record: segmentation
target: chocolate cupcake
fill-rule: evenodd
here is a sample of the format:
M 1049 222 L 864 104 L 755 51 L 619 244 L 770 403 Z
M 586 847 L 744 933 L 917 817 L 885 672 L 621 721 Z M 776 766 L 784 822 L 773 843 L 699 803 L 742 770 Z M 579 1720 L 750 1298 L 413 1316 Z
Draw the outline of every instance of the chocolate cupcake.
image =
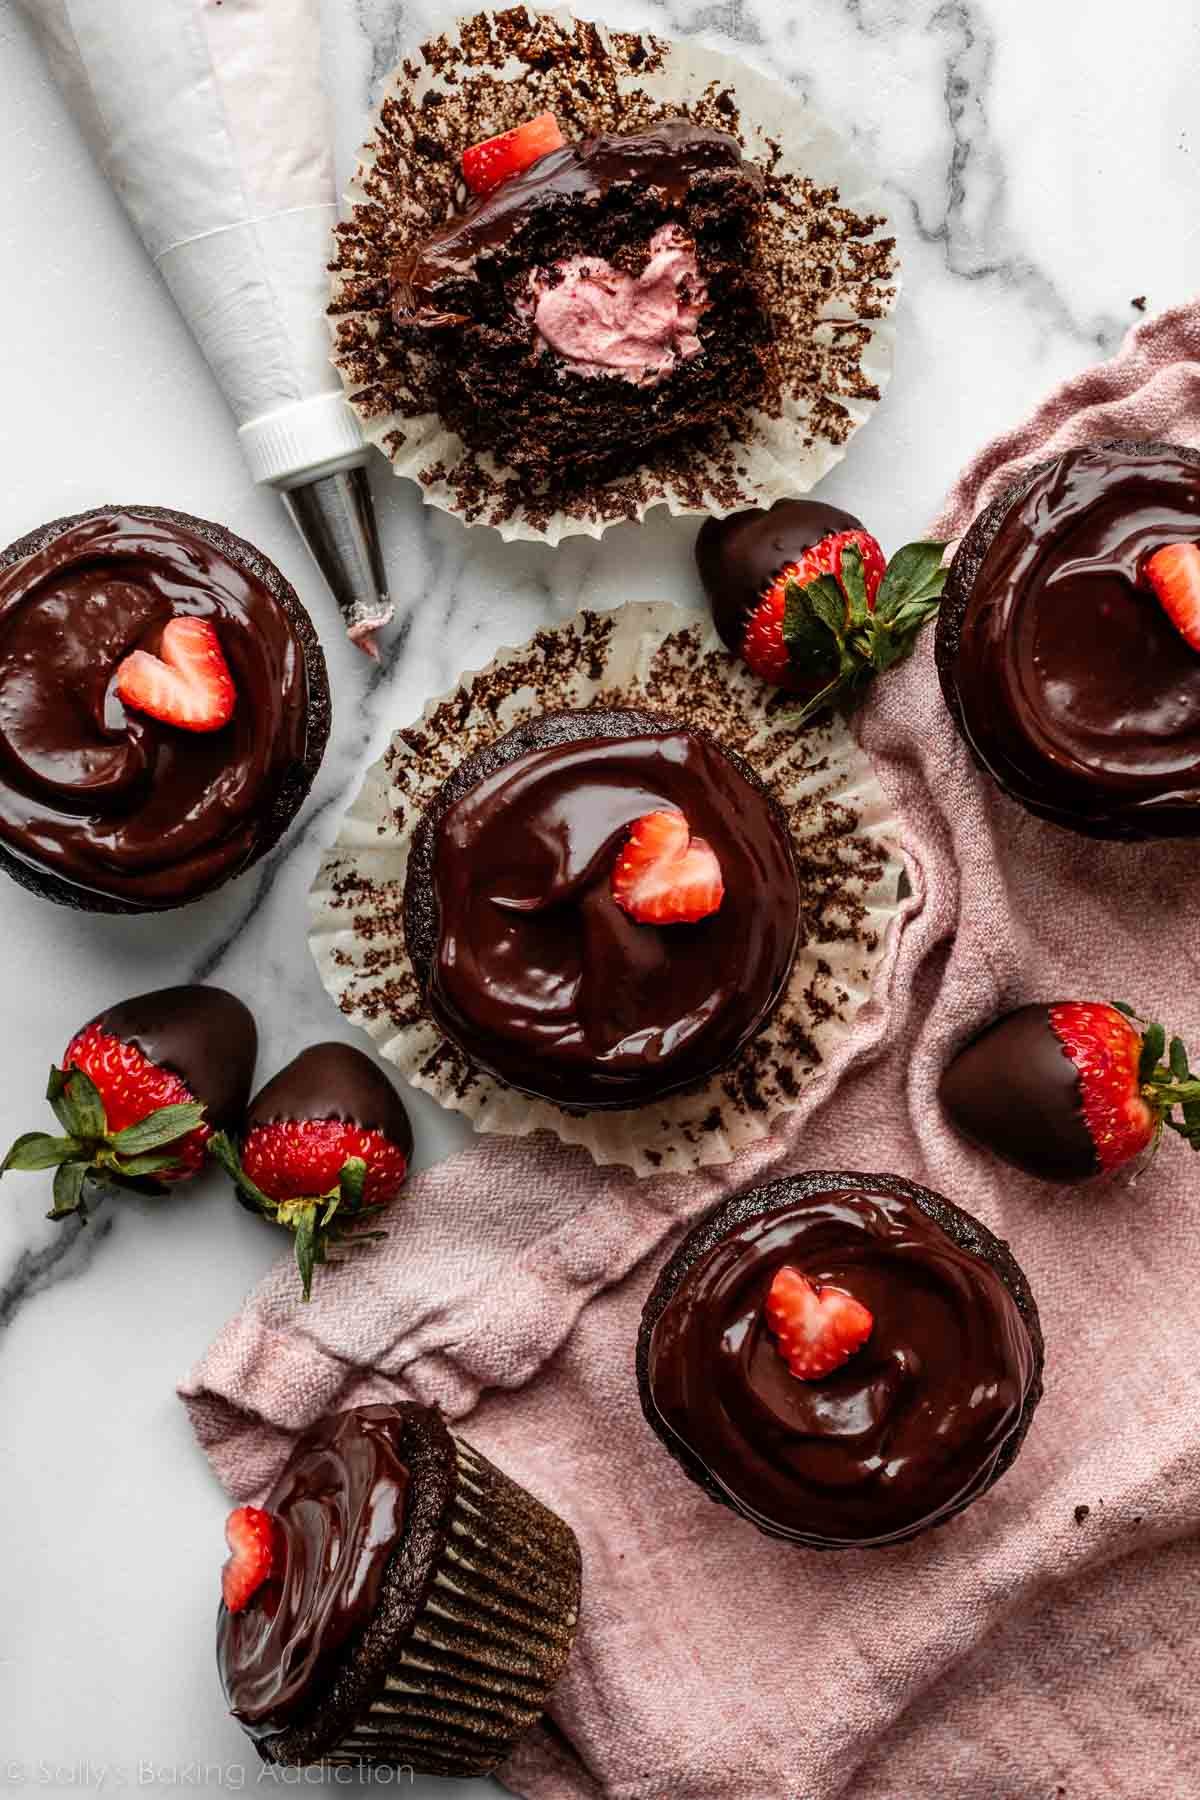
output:
M 1043 1348 L 1036 1303 L 1009 1247 L 951 1201 L 895 1176 L 811 1171 L 735 1196 L 690 1232 L 659 1275 L 645 1308 L 636 1352 L 639 1389 L 645 1417 L 671 1454 L 710 1497 L 732 1508 L 767 1534 L 814 1550 L 879 1547 L 903 1541 L 948 1520 L 986 1491 L 1013 1464 L 1041 1395 Z
M 937 629 L 937 665 L 947 705 L 976 760 L 1011 797 L 1040 817 L 1096 838 L 1131 839 L 1200 835 L 1200 655 L 1160 605 L 1145 568 L 1162 547 L 1200 542 L 1200 451 L 1163 444 L 1116 441 L 1039 463 L 980 514 L 956 550 Z
M 455 1778 L 486 1774 L 509 1754 L 518 1737 L 538 1719 L 567 1660 L 577 1625 L 580 1591 L 580 1551 L 570 1527 L 449 1431 L 435 1408 L 384 1403 L 330 1415 L 302 1436 L 261 1508 L 240 1508 L 229 1518 L 228 1535 L 234 1554 L 226 1567 L 217 1630 L 217 1661 L 228 1705 L 269 1765 L 384 1765 Z
M 325 664 L 311 620 L 290 584 L 258 550 L 215 524 L 156 507 L 107 507 L 49 523 L 0 552 L 0 865 L 26 888 L 63 904 L 103 912 L 163 910 L 197 899 L 256 862 L 277 843 L 306 796 L 323 755 L 331 718 Z
M 397 257 L 390 270 L 394 323 L 403 337 L 418 339 L 430 362 L 433 393 L 441 420 L 475 448 L 491 451 L 526 482 L 577 485 L 634 469 L 656 445 L 685 433 L 703 432 L 760 399 L 771 375 L 771 329 L 755 273 L 754 245 L 764 186 L 761 170 L 745 162 L 733 136 L 680 118 L 635 132 L 598 134 L 567 144 L 549 120 L 559 145 L 475 200 L 433 235 Z
M 782 812 L 750 767 L 706 732 L 650 711 L 597 709 L 545 713 L 468 757 L 438 791 L 416 830 L 406 878 L 404 916 L 407 950 L 434 1021 L 473 1063 L 516 1089 L 571 1109 L 629 1108 L 700 1083 L 728 1064 L 768 1018 L 784 992 L 799 938 L 800 896 L 791 840 Z M 647 840 L 661 824 L 681 841 L 661 851 Z M 658 897 L 647 906 L 635 883 L 644 869 Z

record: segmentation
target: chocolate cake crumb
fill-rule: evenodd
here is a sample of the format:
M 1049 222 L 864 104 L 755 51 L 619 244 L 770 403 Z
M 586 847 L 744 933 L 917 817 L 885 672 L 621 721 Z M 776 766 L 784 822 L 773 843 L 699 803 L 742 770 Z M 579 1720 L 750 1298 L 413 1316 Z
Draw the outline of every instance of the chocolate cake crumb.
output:
M 1090 1515 L 1091 1508 L 1086 1504 L 1078 1504 L 1074 1509 L 1074 1521 L 1077 1526 L 1081 1526 Z
M 1131 298 L 1130 305 L 1140 312 L 1145 312 L 1147 305 L 1147 296 L 1144 294 Z
M 671 116 L 729 133 L 746 149 L 735 93 L 715 84 L 666 110 L 637 81 L 661 70 L 671 47 L 654 36 L 602 31 L 586 21 L 562 22 L 518 8 L 478 15 L 420 47 L 421 62 L 402 65 L 410 82 L 437 85 L 387 93 L 362 176 L 365 197 L 338 228 L 333 273 L 334 356 L 355 408 L 366 422 L 388 423 L 381 442 L 394 459 L 428 436 L 431 418 L 457 429 L 464 421 L 444 418 L 445 390 L 438 358 L 393 319 L 389 270 L 462 209 L 467 196 L 458 165 L 463 148 L 550 109 L 568 138 L 642 130 Z M 754 255 L 761 306 L 769 317 L 772 354 L 767 386 L 753 383 L 727 416 L 646 447 L 635 445 L 624 468 L 616 432 L 612 458 L 595 469 L 554 468 L 553 483 L 533 465 L 521 472 L 499 466 L 488 452 L 464 444 L 457 460 L 433 457 L 417 471 L 422 486 L 466 520 L 499 526 L 518 517 L 538 532 L 560 511 L 596 527 L 639 516 L 670 493 L 692 510 L 734 510 L 759 498 L 745 474 L 745 445 L 758 435 L 762 420 L 795 419 L 798 444 L 843 446 L 855 427 L 855 408 L 880 397 L 864 366 L 874 324 L 888 313 L 897 295 L 896 248 L 882 218 L 844 207 L 836 190 L 784 169 L 778 143 L 753 157 L 764 176 L 765 192 Z

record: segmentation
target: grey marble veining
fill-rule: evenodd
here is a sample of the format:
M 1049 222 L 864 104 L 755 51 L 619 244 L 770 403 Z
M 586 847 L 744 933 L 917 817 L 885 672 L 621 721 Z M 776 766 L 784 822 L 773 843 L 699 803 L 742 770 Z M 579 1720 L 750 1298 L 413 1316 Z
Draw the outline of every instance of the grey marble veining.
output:
M 6 885 L 0 956 L 4 996 L 3 1135 L 44 1122 L 44 1074 L 78 1023 L 120 994 L 202 975 L 241 992 L 261 1019 L 263 1074 L 313 1038 L 347 1032 L 324 996 L 304 944 L 306 894 L 322 848 L 386 738 L 467 668 L 578 609 L 639 597 L 699 603 L 690 554 L 696 523 L 661 515 L 559 548 L 510 544 L 431 511 L 379 461 L 371 474 L 398 614 L 377 669 L 346 645 L 277 502 L 249 487 L 221 398 L 41 69 L 15 0 L 0 0 L 0 249 L 11 278 L 0 293 L 9 429 L 0 438 L 2 542 L 57 514 L 110 500 L 157 502 L 220 519 L 261 545 L 296 583 L 323 627 L 335 697 L 335 734 L 308 806 L 276 852 L 244 880 L 183 913 L 150 919 L 73 917 Z M 1200 182 L 1193 145 L 1200 25 L 1192 0 L 1159 0 L 1131 22 L 1119 0 L 1098 0 L 1086 10 L 1042 0 L 730 0 L 724 4 L 614 2 L 603 14 L 615 25 L 704 33 L 771 72 L 853 135 L 884 183 L 905 264 L 895 375 L 886 399 L 822 492 L 867 519 L 889 549 L 922 529 L 965 458 L 1063 379 L 1116 347 L 1143 293 L 1151 311 L 1186 298 L 1196 282 Z M 9 1629 L 0 1663 L 1 1752 L 28 1772 L 14 1791 L 80 1791 L 80 1770 L 115 1769 L 105 1791 L 161 1792 L 189 1761 L 256 1780 L 239 1734 L 224 1714 L 211 1664 L 211 1631 L 224 1511 L 171 1390 L 283 1245 L 209 1180 L 163 1200 L 106 1204 L 85 1229 L 48 1224 L 42 1177 L 9 1176 L 0 1187 L 0 1398 L 9 1552 L 0 1562 L 0 1613 Z M 395 60 L 450 15 L 428 1 L 321 0 L 340 176 L 348 179 L 373 100 Z M 412 1108 L 422 1162 L 463 1142 L 464 1126 L 417 1095 Z

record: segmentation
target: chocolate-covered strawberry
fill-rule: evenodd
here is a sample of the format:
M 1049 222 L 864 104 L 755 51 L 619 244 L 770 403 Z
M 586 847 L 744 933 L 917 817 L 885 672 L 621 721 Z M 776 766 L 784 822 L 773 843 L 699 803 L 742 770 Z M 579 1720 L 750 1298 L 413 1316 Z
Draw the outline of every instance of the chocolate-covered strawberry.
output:
M 238 998 L 220 988 L 189 984 L 152 991 L 110 1007 L 74 1034 L 59 1065 L 51 1068 L 47 1093 L 62 1134 L 25 1133 L 14 1142 L 0 1170 L 55 1170 L 51 1218 L 85 1215 L 87 1183 L 151 1193 L 192 1176 L 202 1168 L 213 1132 L 234 1124 L 245 1110 L 257 1051 L 257 1033 L 252 1014 Z
M 907 657 L 922 626 L 936 613 L 944 580 L 942 543 L 922 542 L 906 545 L 888 564 L 876 539 L 852 515 L 814 501 L 781 500 L 768 510 L 753 509 L 704 523 L 696 543 L 697 564 L 721 639 L 762 679 L 784 690 L 809 696 L 794 718 L 800 724 L 832 705 L 852 698 L 874 677 Z
M 369 1214 L 394 1198 L 406 1178 L 413 1140 L 407 1112 L 391 1081 L 367 1055 L 343 1042 L 325 1042 L 306 1049 L 267 1083 L 250 1102 L 240 1135 L 240 1149 L 226 1132 L 214 1136 L 209 1153 L 227 1170 L 245 1207 L 293 1232 L 305 1300 L 309 1298 L 315 1265 L 327 1260 L 330 1245 L 349 1250 L 383 1234 L 364 1229 Z
M 1178 1037 L 1169 1042 L 1161 1024 L 1141 1022 L 1125 1005 L 1079 1001 L 1029 1004 L 997 1019 L 955 1057 L 943 1075 L 939 1091 L 944 1110 L 961 1133 L 1013 1165 L 1044 1180 L 1070 1184 L 1117 1170 L 1156 1146 L 1166 1126 L 1200 1149 L 1200 1079 L 1191 1076 L 1186 1049 Z

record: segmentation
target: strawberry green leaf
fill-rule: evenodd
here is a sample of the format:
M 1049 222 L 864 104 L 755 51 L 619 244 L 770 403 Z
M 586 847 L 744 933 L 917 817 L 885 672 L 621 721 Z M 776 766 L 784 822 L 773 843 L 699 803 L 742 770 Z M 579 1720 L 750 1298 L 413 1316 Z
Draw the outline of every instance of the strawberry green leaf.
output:
M 1172 1075 L 1177 1081 L 1185 1081 L 1189 1079 L 1190 1073 L 1189 1062 L 1186 1048 L 1180 1038 L 1175 1037 L 1171 1039 L 1169 1050 L 1169 1064 Z
M 1138 1016 L 1129 1004 L 1121 1002 L 1109 1002 L 1113 1009 L 1119 1012 L 1128 1018 L 1135 1020 Z
M 61 1164 L 56 1171 L 53 1186 L 53 1208 L 47 1216 L 54 1220 L 60 1220 L 75 1212 L 87 1213 L 83 1203 L 83 1190 L 89 1167 L 83 1162 L 75 1161 Z
M 135 1179 L 150 1177 L 176 1167 L 179 1159 L 170 1153 L 152 1152 L 146 1154 L 130 1157 L 122 1157 L 113 1161 L 114 1172 L 120 1177 Z
M 112 1148 L 120 1155 L 140 1155 L 174 1142 L 190 1133 L 204 1122 L 205 1106 L 195 1101 L 160 1107 L 142 1120 L 115 1134 L 111 1140 Z
M 308 1302 L 311 1297 L 311 1285 L 316 1262 L 324 1259 L 320 1255 L 316 1232 L 316 1203 L 303 1207 L 297 1216 L 295 1226 L 295 1256 L 301 1280 L 304 1301 Z
M 919 541 L 900 548 L 888 564 L 876 597 L 875 615 L 883 622 L 893 621 L 903 607 L 936 599 L 942 594 L 947 573 L 941 566 L 946 544 L 929 541 Z
M 41 1133 L 25 1133 L 14 1142 L 0 1167 L 0 1175 L 11 1169 L 30 1172 L 56 1167 L 78 1155 L 83 1147 L 77 1138 L 71 1137 L 55 1137 Z
M 845 630 L 847 609 L 846 597 L 838 582 L 832 576 L 822 575 L 803 588 L 813 612 L 840 645 Z
M 782 634 L 793 664 L 802 667 L 827 666 L 836 653 L 836 640 L 832 639 L 829 629 L 813 607 L 809 589 L 796 582 L 788 582 L 785 591 L 785 607 Z
M 104 1136 L 106 1125 L 103 1105 L 94 1084 L 84 1072 L 75 1069 L 65 1070 L 52 1066 L 48 1080 L 46 1096 L 60 1124 L 68 1134 L 84 1140 Z
M 842 552 L 840 566 L 841 582 L 849 608 L 849 623 L 852 628 L 864 625 L 870 614 L 867 596 L 863 559 L 856 545 L 846 545 Z
M 1166 1047 L 1166 1033 L 1161 1024 L 1153 1023 L 1146 1026 L 1143 1036 L 1138 1075 L 1139 1083 L 1144 1084 L 1150 1081 L 1156 1070 Z
M 277 1203 L 256 1186 L 245 1173 L 235 1146 L 226 1133 L 217 1131 L 209 1139 L 206 1146 L 207 1153 L 226 1173 L 240 1193 L 248 1200 L 253 1207 L 271 1220 L 277 1216 Z
M 366 1162 L 361 1158 L 353 1157 L 348 1159 L 342 1168 L 339 1179 L 342 1206 L 349 1213 L 356 1213 L 361 1209 L 367 1173 Z

